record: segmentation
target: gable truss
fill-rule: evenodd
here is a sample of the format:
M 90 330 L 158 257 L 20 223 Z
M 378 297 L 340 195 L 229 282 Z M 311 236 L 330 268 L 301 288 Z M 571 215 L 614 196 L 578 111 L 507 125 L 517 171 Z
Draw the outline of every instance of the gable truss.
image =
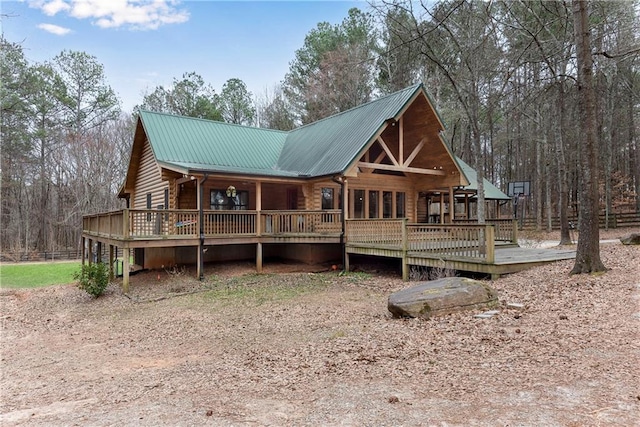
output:
M 388 145 L 381 136 L 377 137 L 376 141 L 383 150 L 376 158 L 373 162 L 367 161 L 368 151 L 364 160 L 359 161 L 357 165 L 361 171 L 370 173 L 376 170 L 381 170 L 428 175 L 444 176 L 446 172 L 436 169 L 427 169 L 411 167 L 410 165 L 424 147 L 425 143 L 425 137 L 421 140 L 406 159 L 403 159 L 404 145 L 402 119 L 401 117 L 400 122 L 399 153 L 398 158 L 395 157 Z M 392 164 L 381 163 L 387 157 Z

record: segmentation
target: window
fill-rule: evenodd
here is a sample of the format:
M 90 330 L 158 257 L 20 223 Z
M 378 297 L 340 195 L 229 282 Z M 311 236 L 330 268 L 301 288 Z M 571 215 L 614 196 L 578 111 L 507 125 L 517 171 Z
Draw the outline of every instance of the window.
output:
M 334 209 L 334 189 L 332 188 L 322 188 L 321 193 L 322 191 L 322 197 L 321 206 L 323 210 L 329 210 Z
M 405 197 L 405 193 L 403 192 L 397 192 L 396 195 L 396 218 L 402 218 L 406 217 Z
M 231 194 L 227 195 L 226 190 L 216 189 L 212 189 L 210 195 L 210 208 L 213 210 L 247 210 L 249 197 L 249 191 L 236 191 L 235 195 Z
M 377 218 L 379 217 L 378 213 L 379 199 L 379 191 L 375 191 L 371 190 L 370 192 L 369 190 L 369 214 L 368 218 Z
M 393 200 L 393 193 L 389 191 L 384 191 L 383 194 L 383 218 L 392 218 L 393 216 L 393 208 L 392 204 Z
M 354 201 L 353 199 L 354 207 L 354 218 L 365 218 L 364 205 L 365 190 L 354 190 Z

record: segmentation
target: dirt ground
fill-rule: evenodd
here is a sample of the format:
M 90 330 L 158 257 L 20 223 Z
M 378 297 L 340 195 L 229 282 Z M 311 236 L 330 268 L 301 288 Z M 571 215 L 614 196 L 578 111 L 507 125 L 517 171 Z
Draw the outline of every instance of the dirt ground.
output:
M 193 272 L 179 270 L 146 272 L 133 276 L 130 296 L 125 296 L 114 283 L 101 298 L 94 299 L 70 284 L 32 290 L 1 290 L 0 295 L 2 330 L 0 426 L 206 425 L 245 426 L 640 426 L 640 246 L 624 246 L 618 242 L 601 244 L 601 256 L 609 271 L 604 274 L 568 276 L 574 261 L 562 261 L 492 281 L 500 296 L 500 313 L 489 320 L 474 318 L 471 311 L 428 320 L 391 318 L 387 310 L 388 294 L 411 284 L 400 281 L 398 272 L 387 266 L 361 265 L 363 272 L 342 276 L 321 266 L 266 264 L 267 274 L 255 275 L 251 264 L 209 265 L 203 283 L 193 279 Z M 506 307 L 513 302 L 524 304 L 523 310 Z M 613 231 L 602 238 L 617 238 L 621 231 Z

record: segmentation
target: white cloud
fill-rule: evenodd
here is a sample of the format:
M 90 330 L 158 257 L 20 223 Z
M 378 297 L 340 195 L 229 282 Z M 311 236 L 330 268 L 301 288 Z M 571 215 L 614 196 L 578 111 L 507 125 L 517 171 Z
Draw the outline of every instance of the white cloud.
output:
M 71 30 L 67 28 L 52 24 L 48 24 L 42 23 L 44 24 L 39 24 L 38 27 L 39 28 L 50 33 L 61 36 L 67 34 L 71 32 Z
M 60 12 L 66 13 L 70 16 L 79 19 L 91 19 L 94 25 L 104 28 L 113 28 L 124 27 L 132 29 L 145 30 L 156 29 L 163 25 L 187 22 L 189 18 L 188 12 L 178 7 L 180 2 L 176 0 L 30 0 L 30 6 L 42 10 L 45 14 L 52 16 Z
M 28 3 L 31 7 L 41 9 L 43 13 L 49 16 L 53 16 L 62 11 L 66 11 L 70 9 L 70 5 L 68 4 L 66 0 L 32 0 Z

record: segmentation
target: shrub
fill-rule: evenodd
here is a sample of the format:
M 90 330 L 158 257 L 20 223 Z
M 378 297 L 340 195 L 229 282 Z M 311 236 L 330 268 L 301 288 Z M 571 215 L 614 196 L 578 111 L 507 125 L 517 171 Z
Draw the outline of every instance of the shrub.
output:
M 106 263 L 94 263 L 92 264 L 86 264 L 82 266 L 81 271 L 74 274 L 74 279 L 78 280 L 78 287 L 88 293 L 95 298 L 96 298 L 103 294 L 109 282 L 109 274 Z

